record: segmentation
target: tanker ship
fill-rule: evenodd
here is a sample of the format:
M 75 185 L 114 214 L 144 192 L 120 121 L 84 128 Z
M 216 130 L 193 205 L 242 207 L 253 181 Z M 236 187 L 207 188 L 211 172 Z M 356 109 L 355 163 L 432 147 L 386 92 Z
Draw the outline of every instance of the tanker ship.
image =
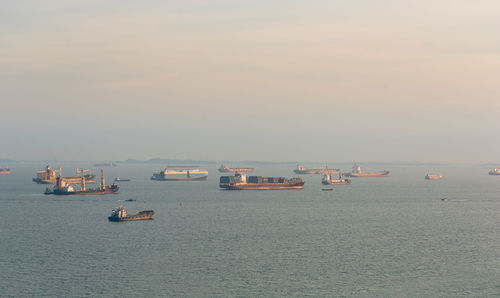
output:
M 193 181 L 206 180 L 208 176 L 208 170 L 196 169 L 187 170 L 179 169 L 169 169 L 165 168 L 165 169 L 158 172 L 153 173 L 151 180 L 166 181 Z
M 52 169 L 48 164 L 45 169 L 36 172 L 37 177 L 32 179 L 32 180 L 38 184 L 56 184 L 56 170 Z M 81 170 L 76 168 L 77 176 L 69 177 L 64 177 L 65 183 L 81 183 L 81 176 L 79 176 L 81 171 L 86 172 L 90 172 L 90 170 Z M 89 173 L 84 175 L 85 179 L 87 183 L 93 183 L 96 181 L 92 179 L 94 179 L 96 175 Z M 62 171 L 59 167 L 59 176 L 61 176 Z
M 56 183 L 53 189 L 47 188 L 45 192 L 46 195 L 52 194 L 55 195 L 79 195 L 102 194 L 114 194 L 118 193 L 119 186 L 114 183 L 108 186 L 105 185 L 105 179 L 103 174 L 103 170 L 101 168 L 101 186 L 97 188 L 86 189 L 86 180 L 84 176 L 82 170 L 81 182 L 80 180 L 81 185 L 80 188 L 75 188 L 72 184 L 67 182 L 66 179 L 59 176 L 56 179 Z
M 308 169 L 301 165 L 297 165 L 297 167 L 298 168 L 294 169 L 294 173 L 299 174 L 328 174 L 328 172 L 326 169 L 320 169 L 316 168 L 312 169 Z M 330 171 L 335 174 L 339 172 L 339 169 L 330 169 L 329 171 Z
M 112 210 L 112 214 L 108 217 L 109 221 L 113 221 L 117 222 L 124 221 L 147 220 L 152 220 L 152 216 L 154 215 L 154 211 L 152 210 L 148 210 L 142 211 L 136 214 L 128 214 L 127 212 L 127 208 L 120 206 L 119 208 Z
M 244 174 L 240 174 L 238 173 L 234 176 L 221 176 L 219 187 L 228 190 L 270 190 L 293 189 L 304 189 L 304 181 L 300 178 L 269 177 L 255 176 L 250 176 L 248 177 Z
M 225 165 L 221 165 L 221 166 L 218 170 L 218 171 L 223 173 L 236 172 L 240 173 L 245 172 L 253 172 L 254 168 L 231 168 Z
M 0 174 L 11 174 L 10 168 L 0 168 Z
M 348 173 L 344 173 L 345 176 L 350 177 L 388 177 L 389 175 L 389 171 L 386 170 L 377 172 L 363 172 L 360 167 L 360 166 L 355 163 L 353 166 L 352 172 Z

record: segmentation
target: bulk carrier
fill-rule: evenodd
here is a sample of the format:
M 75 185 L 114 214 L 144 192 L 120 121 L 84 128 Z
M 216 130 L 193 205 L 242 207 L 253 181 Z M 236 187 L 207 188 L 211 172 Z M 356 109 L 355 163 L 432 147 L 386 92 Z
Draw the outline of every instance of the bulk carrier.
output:
M 255 176 L 247 176 L 244 174 L 240 174 L 238 173 L 234 176 L 220 176 L 220 182 L 219 187 L 228 190 L 270 190 L 293 189 L 304 189 L 304 181 L 300 178 L 269 177 Z
M 386 170 L 377 172 L 363 172 L 360 167 L 360 166 L 355 163 L 353 166 L 352 172 L 348 173 L 344 173 L 345 176 L 350 177 L 388 177 L 389 175 L 389 171 Z
M 101 186 L 97 188 L 86 189 L 86 180 L 82 174 L 80 183 L 81 183 L 80 188 L 75 188 L 72 184 L 67 182 L 66 179 L 59 176 L 56 179 L 56 183 L 52 190 L 49 188 L 46 189 L 45 194 L 47 195 L 51 194 L 56 195 L 80 195 L 103 194 L 114 194 L 118 193 L 119 186 L 114 183 L 108 186 L 105 185 L 105 179 L 103 174 L 103 170 L 101 168 Z
M 52 169 L 48 164 L 45 169 L 36 172 L 36 178 L 31 179 L 38 184 L 56 184 L 56 170 Z M 81 170 L 76 168 L 77 176 L 69 177 L 64 177 L 65 183 L 81 183 L 81 176 L 82 172 L 83 172 L 86 183 L 93 183 L 96 181 L 92 179 L 94 179 L 96 175 L 90 173 L 91 170 Z M 60 176 L 62 176 L 62 171 L 60 167 L 58 171 Z M 87 175 L 85 172 L 89 172 Z
M 328 174 L 328 171 L 335 174 L 339 172 L 339 169 L 330 169 L 330 170 L 315 168 L 312 169 L 308 169 L 301 165 L 297 165 L 296 169 L 294 169 L 294 173 L 299 174 Z
M 245 172 L 253 172 L 254 168 L 231 168 L 227 166 L 222 164 L 218 171 L 223 173 L 236 172 L 240 173 Z

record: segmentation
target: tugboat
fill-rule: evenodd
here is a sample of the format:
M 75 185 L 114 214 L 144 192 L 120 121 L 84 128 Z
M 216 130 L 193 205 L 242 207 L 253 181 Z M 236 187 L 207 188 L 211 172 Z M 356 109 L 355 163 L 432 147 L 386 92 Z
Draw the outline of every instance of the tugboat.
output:
M 351 184 L 351 180 L 348 178 L 343 179 L 343 176 L 341 172 L 339 170 L 339 178 L 337 179 L 333 179 L 333 176 L 331 170 L 330 172 L 327 166 L 326 171 L 327 169 L 327 174 L 324 175 L 322 179 L 322 184 L 324 185 Z
M 219 187 L 228 190 L 271 190 L 294 189 L 304 189 L 304 181 L 300 178 L 269 177 L 255 176 L 249 176 L 247 180 L 247 175 L 238 173 L 234 176 L 220 176 L 220 182 Z
M 109 221 L 119 222 L 122 221 L 146 220 L 152 220 L 152 216 L 154 215 L 154 211 L 152 210 L 148 210 L 142 211 L 136 214 L 128 214 L 127 212 L 127 208 L 121 206 L 116 209 L 112 210 L 112 214 L 108 217 Z
M 55 195 L 77 195 L 100 194 L 114 194 L 118 193 L 119 186 L 114 183 L 108 186 L 105 185 L 105 179 L 103 174 L 103 170 L 101 168 L 101 187 L 97 188 L 86 189 L 86 180 L 84 176 L 82 170 L 81 183 L 81 189 L 75 189 L 71 184 L 66 182 L 65 179 L 60 176 L 56 177 L 56 184 L 53 189 L 47 188 L 45 192 L 46 195 L 52 194 Z

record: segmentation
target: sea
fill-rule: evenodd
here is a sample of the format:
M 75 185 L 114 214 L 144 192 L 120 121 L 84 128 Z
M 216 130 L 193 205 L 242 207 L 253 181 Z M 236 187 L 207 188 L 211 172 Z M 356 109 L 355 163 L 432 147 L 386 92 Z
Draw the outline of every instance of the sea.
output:
M 149 180 L 154 170 L 165 168 L 165 164 L 125 163 L 103 168 L 108 185 L 115 177 L 130 178 L 131 182 L 121 182 L 119 194 L 76 196 L 43 195 L 46 186 L 31 182 L 36 172 L 47 165 L 39 162 L 20 162 L 11 165 L 12 175 L 0 175 L 0 296 L 19 297 L 305 297 L 500 297 L 500 176 L 489 176 L 487 166 L 459 165 L 360 165 L 366 170 L 391 170 L 390 178 L 353 178 L 351 185 L 322 186 L 321 175 L 302 175 L 306 187 L 302 190 L 220 191 L 218 164 L 201 165 L 210 172 L 207 181 L 173 182 Z M 107 220 L 113 208 L 122 204 L 132 213 L 144 210 L 155 210 L 154 220 L 116 223 Z M 255 167 L 254 175 L 294 177 L 294 164 L 260 164 L 234 164 Z M 99 177 L 99 168 L 88 162 L 53 162 L 52 167 L 63 167 L 63 175 L 74 175 L 76 168 L 90 168 Z M 423 180 L 427 172 L 443 174 L 443 180 Z M 345 164 L 342 169 L 349 170 L 352 165 Z

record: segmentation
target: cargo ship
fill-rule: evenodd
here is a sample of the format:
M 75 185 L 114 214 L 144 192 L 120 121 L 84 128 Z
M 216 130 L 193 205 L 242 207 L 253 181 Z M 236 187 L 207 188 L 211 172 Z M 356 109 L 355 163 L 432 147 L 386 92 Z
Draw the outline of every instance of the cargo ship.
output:
M 389 171 L 386 170 L 377 172 L 363 172 L 360 167 L 360 166 L 355 163 L 353 166 L 352 172 L 348 173 L 344 173 L 344 176 L 351 177 L 388 177 L 389 175 Z
M 489 171 L 489 175 L 500 175 L 500 170 L 496 168 L 494 169 L 493 169 Z
M 327 169 L 327 174 L 324 175 L 322 179 L 322 184 L 326 185 L 351 184 L 351 180 L 348 178 L 343 178 L 343 176 L 341 172 L 339 172 L 339 176 L 338 179 L 333 179 L 333 173 L 329 171 L 328 166 Z
M 425 179 L 428 180 L 438 180 L 442 179 L 443 176 L 440 174 L 428 174 L 430 173 L 426 174 Z
M 56 184 L 56 170 L 52 169 L 48 164 L 45 169 L 36 172 L 37 177 L 32 179 L 32 180 L 38 184 Z M 90 170 L 82 170 L 76 168 L 77 176 L 69 177 L 63 177 L 66 183 L 81 183 L 81 172 L 83 171 L 86 183 L 94 183 L 95 181 L 94 179 L 96 175 L 92 174 L 91 175 Z M 61 176 L 62 171 L 60 167 L 58 171 L 59 172 L 59 176 Z M 89 172 L 87 175 L 85 172 Z
M 101 186 L 97 188 L 86 189 L 86 180 L 82 173 L 80 184 L 81 182 L 81 186 L 79 188 L 75 188 L 72 184 L 67 182 L 65 178 L 58 176 L 56 179 L 56 183 L 53 189 L 47 188 L 45 192 L 46 195 L 52 194 L 55 195 L 81 195 L 104 194 L 114 194 L 118 193 L 119 186 L 114 183 L 108 186 L 105 185 L 105 179 L 103 174 L 103 170 L 101 168 Z
M 10 168 L 0 168 L 0 174 L 11 174 Z
M 115 167 L 116 165 L 115 163 L 111 162 L 107 162 L 103 163 L 95 163 L 94 166 L 97 167 Z
M 308 169 L 301 165 L 297 165 L 296 169 L 294 169 L 294 173 L 299 174 L 328 174 L 328 171 L 325 169 L 317 169 L 319 168 L 312 169 Z M 331 172 L 335 174 L 339 172 L 339 169 L 330 169 Z
M 234 176 L 220 176 L 220 182 L 219 187 L 228 190 L 270 190 L 293 189 L 304 189 L 304 182 L 300 177 L 295 178 L 273 177 L 252 176 L 248 176 L 248 177 L 244 174 L 240 174 L 238 173 Z
M 254 168 L 231 168 L 227 166 L 222 164 L 218 171 L 223 173 L 236 172 L 240 173 L 245 172 L 253 172 Z
M 127 212 L 127 208 L 121 206 L 116 209 L 112 210 L 112 214 L 108 217 L 109 221 L 119 222 L 122 221 L 148 220 L 152 220 L 152 216 L 154 215 L 154 211 L 152 210 L 148 210 L 142 211 L 136 214 L 128 214 Z
M 165 169 L 158 172 L 153 173 L 151 180 L 164 181 L 195 181 L 206 180 L 208 176 L 208 171 L 201 169 L 192 169 L 188 170 L 180 169 L 169 169 L 165 168 Z

